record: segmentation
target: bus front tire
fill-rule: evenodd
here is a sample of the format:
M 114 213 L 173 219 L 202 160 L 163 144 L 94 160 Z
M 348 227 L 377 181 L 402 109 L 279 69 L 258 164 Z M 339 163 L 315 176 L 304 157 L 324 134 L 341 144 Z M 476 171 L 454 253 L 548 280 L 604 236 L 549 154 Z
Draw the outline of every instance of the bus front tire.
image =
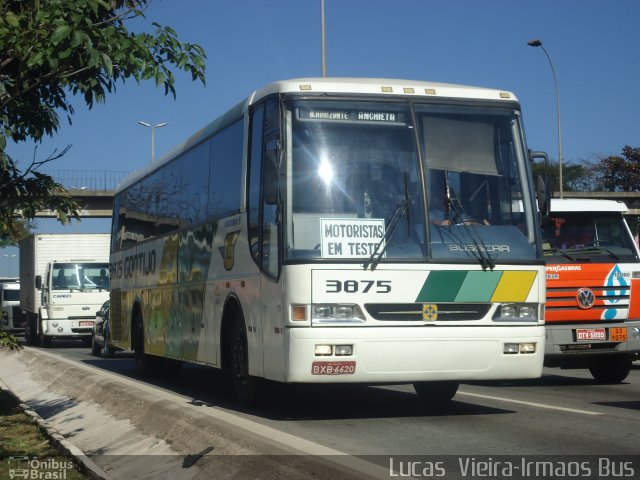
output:
M 231 348 L 231 372 L 234 392 L 237 400 L 244 405 L 252 405 L 257 404 L 259 379 L 248 374 L 249 372 L 248 343 L 245 324 L 243 318 L 238 318 L 234 321 Z
M 428 381 L 424 382 L 417 382 L 413 384 L 415 390 L 422 403 L 431 406 L 443 405 L 450 401 L 455 395 L 459 386 L 459 382 L 449 381 Z
M 591 374 L 598 383 L 606 383 L 610 384 L 619 383 L 626 379 L 632 367 L 632 359 L 629 357 L 618 357 L 599 358 L 589 369 Z

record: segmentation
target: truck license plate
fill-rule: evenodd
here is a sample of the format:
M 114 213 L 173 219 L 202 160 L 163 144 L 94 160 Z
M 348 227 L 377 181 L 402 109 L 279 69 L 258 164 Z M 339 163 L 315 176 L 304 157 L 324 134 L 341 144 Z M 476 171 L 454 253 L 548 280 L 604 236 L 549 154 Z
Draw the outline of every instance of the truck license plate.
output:
M 609 339 L 612 341 L 626 341 L 627 339 L 627 328 L 625 327 L 613 327 L 609 329 L 610 331 Z
M 312 375 L 336 375 L 353 374 L 355 373 L 356 363 L 355 361 L 316 361 L 312 363 Z
M 606 340 L 606 328 L 597 328 L 595 329 L 576 329 L 576 340 Z
M 79 326 L 84 327 L 92 327 L 94 323 L 93 321 L 80 321 L 79 324 Z

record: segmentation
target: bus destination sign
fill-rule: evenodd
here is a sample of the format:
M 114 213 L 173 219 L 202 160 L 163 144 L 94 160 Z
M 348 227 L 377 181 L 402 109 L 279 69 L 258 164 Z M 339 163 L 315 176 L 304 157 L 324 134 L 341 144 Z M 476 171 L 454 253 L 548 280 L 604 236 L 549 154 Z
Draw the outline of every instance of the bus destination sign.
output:
M 353 123 L 380 123 L 401 125 L 405 124 L 404 113 L 400 112 L 384 111 L 362 110 L 341 110 L 329 109 L 307 108 L 297 108 L 298 119 L 304 121 L 350 122 Z

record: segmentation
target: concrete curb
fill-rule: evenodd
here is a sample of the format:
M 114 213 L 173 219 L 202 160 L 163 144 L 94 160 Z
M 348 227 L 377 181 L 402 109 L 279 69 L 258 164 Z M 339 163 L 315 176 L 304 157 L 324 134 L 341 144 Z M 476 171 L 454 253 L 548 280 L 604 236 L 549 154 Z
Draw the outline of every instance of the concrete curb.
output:
M 21 410 L 30 417 L 41 429 L 45 436 L 60 455 L 73 457 L 75 463 L 81 472 L 86 475 L 92 480 L 113 480 L 113 478 L 106 473 L 76 446 L 59 433 L 59 431 L 52 426 L 37 413 L 26 404 L 0 380 L 0 389 L 14 399 L 18 403 Z

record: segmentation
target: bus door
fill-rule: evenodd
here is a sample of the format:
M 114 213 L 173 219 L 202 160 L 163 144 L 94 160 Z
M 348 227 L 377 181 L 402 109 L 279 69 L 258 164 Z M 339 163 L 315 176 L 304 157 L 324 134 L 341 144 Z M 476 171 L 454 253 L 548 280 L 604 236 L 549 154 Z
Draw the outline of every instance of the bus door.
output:
M 248 197 L 249 223 L 249 241 L 252 255 L 260 270 L 259 280 L 260 286 L 259 315 L 254 309 L 255 315 L 251 320 L 245 318 L 248 330 L 253 327 L 254 336 L 248 331 L 250 354 L 260 355 L 262 359 L 259 366 L 254 361 L 250 362 L 251 374 L 272 378 L 279 372 L 284 372 L 284 330 L 283 289 L 280 281 L 279 234 L 280 197 L 278 188 L 279 178 L 280 136 L 278 103 L 276 99 L 271 99 L 264 104 L 257 107 L 252 113 L 251 152 L 249 171 L 249 193 Z

